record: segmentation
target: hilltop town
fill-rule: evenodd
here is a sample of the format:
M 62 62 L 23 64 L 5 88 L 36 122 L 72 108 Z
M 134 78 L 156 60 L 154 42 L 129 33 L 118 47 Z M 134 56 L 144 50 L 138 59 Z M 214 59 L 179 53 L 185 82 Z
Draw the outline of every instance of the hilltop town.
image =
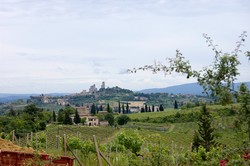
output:
M 103 107 L 105 111 L 108 104 L 114 112 L 119 112 L 119 103 L 121 108 L 125 107 L 126 113 L 132 113 L 141 112 L 146 106 L 148 111 L 158 111 L 161 104 L 163 108 L 172 108 L 176 107 L 175 104 L 177 104 L 179 108 L 182 107 L 191 107 L 197 105 L 201 102 L 207 101 L 212 103 L 213 99 L 209 98 L 210 97 L 188 94 L 182 94 L 160 93 L 155 93 L 147 94 L 136 92 L 118 87 L 106 87 L 104 80 L 98 88 L 95 83 L 91 85 L 88 90 L 82 90 L 81 92 L 77 93 L 62 95 L 47 95 L 49 94 L 34 95 L 30 96 L 27 100 L 20 99 L 12 102 L 4 103 L 0 105 L 2 113 L 10 109 L 10 108 L 17 109 L 21 108 L 28 104 L 35 104 L 41 108 L 58 111 L 58 110 L 67 106 L 77 109 L 80 113 L 85 114 L 89 114 L 91 110 L 91 105 L 95 104 L 97 108 Z

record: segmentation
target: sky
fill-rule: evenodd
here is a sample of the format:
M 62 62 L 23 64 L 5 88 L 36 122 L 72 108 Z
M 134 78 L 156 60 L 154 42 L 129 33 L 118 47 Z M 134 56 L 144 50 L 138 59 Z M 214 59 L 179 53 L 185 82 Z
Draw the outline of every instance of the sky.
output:
M 125 89 L 136 90 L 165 87 L 187 83 L 196 82 L 195 79 L 187 79 L 181 74 L 164 75 L 163 73 L 153 74 L 148 71 L 140 71 L 135 74 L 127 73 L 127 69 L 139 67 L 156 62 L 166 63 L 166 58 L 174 57 L 177 48 L 189 60 L 193 68 L 199 70 L 213 62 L 214 54 L 202 35 L 204 33 L 208 34 L 223 53 L 231 53 L 235 48 L 240 34 L 244 31 L 250 32 L 250 0 L 245 0 L 0 0 L 0 93 L 49 93 L 60 92 L 77 93 L 83 90 L 88 90 L 91 85 L 95 84 L 98 89 L 104 80 L 107 88 L 117 86 Z M 250 39 L 248 35 L 240 57 L 241 64 L 239 68 L 240 75 L 237 82 L 250 81 L 250 65 L 243 53 L 250 50 Z

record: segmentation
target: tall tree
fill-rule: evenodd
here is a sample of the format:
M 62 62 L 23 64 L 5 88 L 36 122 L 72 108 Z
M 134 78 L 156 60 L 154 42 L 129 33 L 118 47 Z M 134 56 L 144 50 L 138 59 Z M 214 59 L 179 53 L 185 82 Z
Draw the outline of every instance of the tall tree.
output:
M 57 121 L 60 123 L 62 123 L 64 119 L 64 110 L 62 109 L 61 108 L 58 112 L 58 116 Z
M 100 110 L 101 109 L 97 106 L 99 105 L 96 105 L 96 114 L 97 112 L 97 115 Z
M 97 114 L 96 113 L 96 108 L 94 102 L 91 107 L 90 113 L 93 115 Z
M 155 107 L 156 106 L 152 105 L 152 112 L 155 112 Z
M 145 111 L 145 110 L 142 106 L 141 108 L 141 113 L 144 113 Z
M 148 112 L 151 112 L 151 108 L 152 107 L 148 106 Z
M 103 107 L 104 106 L 100 105 L 99 111 L 103 111 Z
M 164 111 L 164 110 L 162 103 L 159 107 L 159 111 Z
M 144 104 L 145 106 L 145 112 L 148 112 L 148 108 L 146 103 Z
M 120 115 L 121 111 L 121 105 L 119 100 L 118 105 L 118 112 Z
M 70 116 L 70 113 L 66 111 L 64 115 L 65 115 L 63 122 L 63 124 L 70 125 L 72 125 L 73 124 L 72 119 Z
M 122 111 L 124 115 L 125 113 L 125 107 L 123 103 L 122 105 Z
M 129 103 L 127 101 L 126 106 L 126 112 L 128 115 L 129 111 Z
M 199 129 L 198 127 L 198 131 L 200 138 L 200 145 L 204 147 L 207 150 L 205 151 L 210 151 L 211 148 L 216 145 L 215 139 L 214 141 L 215 136 L 214 132 L 215 128 L 212 127 L 212 117 L 206 107 L 206 105 L 203 105 L 199 119 L 198 123 Z
M 176 100 L 174 102 L 174 109 L 178 109 L 178 104 Z
M 53 117 L 53 122 L 56 122 L 56 114 L 54 110 L 52 115 Z
M 243 132 L 246 132 L 248 135 L 248 140 L 250 144 L 250 93 L 246 85 L 247 84 L 241 84 L 239 92 L 238 99 L 241 104 L 240 113 L 240 119 L 241 125 L 245 125 L 246 131 Z
M 75 124 L 79 124 L 81 121 L 80 115 L 79 114 L 77 110 L 76 108 L 74 118 L 74 122 Z
M 108 102 L 107 107 L 107 111 L 108 113 L 112 113 L 112 109 L 109 104 Z

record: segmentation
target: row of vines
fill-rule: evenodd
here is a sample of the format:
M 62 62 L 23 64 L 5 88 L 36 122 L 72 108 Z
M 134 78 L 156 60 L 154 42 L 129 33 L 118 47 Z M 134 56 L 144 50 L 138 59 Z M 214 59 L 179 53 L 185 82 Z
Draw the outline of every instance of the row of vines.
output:
M 163 141 L 165 139 L 159 134 L 150 134 L 142 135 L 143 131 L 135 129 L 127 129 L 125 130 L 120 130 L 113 137 L 113 139 L 105 143 L 98 142 L 99 149 L 101 150 L 108 159 L 112 165 L 117 166 L 170 166 L 174 165 L 178 166 L 185 165 L 195 166 L 208 165 L 208 166 L 215 165 L 238 165 L 240 166 L 249 165 L 249 150 L 247 146 L 239 148 L 229 148 L 223 145 L 213 148 L 208 153 L 204 148 L 200 147 L 197 151 L 192 151 L 192 144 L 190 144 L 190 148 L 179 147 L 173 141 L 170 145 Z M 66 135 L 66 139 L 68 147 L 65 149 L 63 141 L 63 136 L 57 135 L 58 139 L 53 141 L 54 143 L 52 148 L 51 139 L 50 141 L 46 140 L 49 136 L 44 133 L 39 134 L 29 135 L 28 140 L 26 137 L 26 142 L 23 140 L 27 146 L 32 147 L 37 150 L 41 150 L 46 151 L 55 155 L 72 155 L 71 150 L 76 155 L 85 166 L 97 165 L 98 161 L 97 161 L 95 145 L 92 139 L 87 139 L 81 136 L 81 134 L 72 134 Z M 79 165 L 76 161 L 74 165 Z M 21 143 L 20 139 L 18 143 Z

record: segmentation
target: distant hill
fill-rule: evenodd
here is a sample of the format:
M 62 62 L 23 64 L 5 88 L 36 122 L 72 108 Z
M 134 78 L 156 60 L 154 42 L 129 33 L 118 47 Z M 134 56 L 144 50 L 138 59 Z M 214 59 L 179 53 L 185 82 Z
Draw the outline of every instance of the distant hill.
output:
M 38 96 L 41 94 L 12 94 L 4 93 L 0 93 L 0 102 L 4 103 L 9 102 L 15 101 L 21 99 L 26 100 L 30 98 L 30 96 Z M 54 96 L 52 97 L 57 96 L 62 96 L 70 94 L 68 93 L 51 93 L 50 94 L 46 94 L 44 95 Z
M 173 86 L 168 87 L 164 88 L 158 88 L 146 89 L 138 91 L 138 92 L 143 93 L 149 94 L 150 93 L 164 93 L 181 94 L 187 94 L 202 95 L 203 90 L 202 86 L 201 86 L 197 83 L 188 83 L 190 84 L 185 84 Z M 238 88 L 242 82 L 240 83 L 235 83 L 235 89 L 239 89 Z M 250 88 L 250 82 L 244 82 L 247 86 L 249 90 Z
M 32 94 L 0 94 L 0 102 L 4 103 L 7 102 L 15 101 L 20 99 L 27 100 L 30 96 Z

